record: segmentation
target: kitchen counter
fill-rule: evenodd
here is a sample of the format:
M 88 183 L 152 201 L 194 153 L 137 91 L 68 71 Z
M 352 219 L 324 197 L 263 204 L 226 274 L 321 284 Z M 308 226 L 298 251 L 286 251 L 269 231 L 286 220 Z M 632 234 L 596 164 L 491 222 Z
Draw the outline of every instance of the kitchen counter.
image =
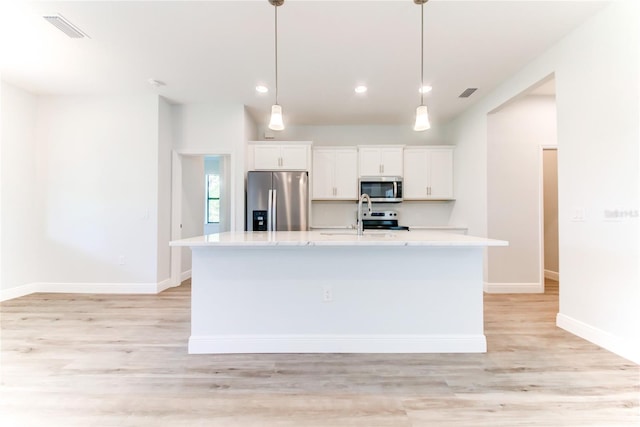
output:
M 230 232 L 200 236 L 173 242 L 170 243 L 174 246 L 205 247 L 210 246 L 234 246 L 238 247 L 249 246 L 432 246 L 436 247 L 459 246 L 469 247 L 506 246 L 509 242 L 465 235 L 447 233 L 439 231 L 427 230 L 397 231 L 375 230 L 365 230 L 362 236 L 358 236 L 355 230 L 327 229 L 323 230 L 288 232 Z
M 483 328 L 483 254 L 486 246 L 507 246 L 505 241 L 433 231 L 393 231 L 365 230 L 364 236 L 357 236 L 354 230 L 315 230 L 304 232 L 233 232 L 201 236 L 172 242 L 172 246 L 186 246 L 192 249 L 192 288 L 190 353 L 267 353 L 362 352 L 373 353 L 486 352 L 486 341 Z

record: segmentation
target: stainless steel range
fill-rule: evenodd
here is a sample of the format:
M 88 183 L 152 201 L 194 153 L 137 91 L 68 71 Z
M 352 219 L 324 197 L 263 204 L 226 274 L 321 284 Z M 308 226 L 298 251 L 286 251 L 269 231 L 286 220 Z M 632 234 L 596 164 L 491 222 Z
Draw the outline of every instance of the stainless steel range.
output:
M 363 212 L 363 225 L 364 229 L 375 229 L 398 230 L 409 230 L 409 227 L 399 225 L 399 217 L 398 212 L 391 210 L 387 210 L 383 211 L 372 211 L 371 213 Z

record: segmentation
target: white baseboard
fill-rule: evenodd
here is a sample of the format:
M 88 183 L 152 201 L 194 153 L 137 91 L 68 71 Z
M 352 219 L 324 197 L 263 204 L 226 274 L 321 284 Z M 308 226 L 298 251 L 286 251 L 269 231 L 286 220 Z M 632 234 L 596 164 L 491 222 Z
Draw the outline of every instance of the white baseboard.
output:
M 492 283 L 484 282 L 484 292 L 489 293 L 544 293 L 544 286 L 540 283 Z
M 163 292 L 163 291 L 172 287 L 174 287 L 174 285 L 171 280 L 171 278 L 167 278 L 157 284 L 157 293 Z M 175 286 L 179 286 L 179 283 L 178 285 Z
M 59 293 L 85 293 L 108 294 L 156 294 L 158 291 L 158 283 L 37 283 L 38 292 Z
M 227 335 L 205 336 L 190 336 L 188 350 L 189 354 L 257 353 L 483 353 L 487 351 L 486 336 L 480 335 L 327 335 Z
M 559 281 L 559 273 L 554 271 L 544 269 L 544 277 L 547 279 L 556 280 L 554 281 Z
M 35 283 L 30 283 L 32 284 L 27 284 L 20 286 L 13 287 L 8 289 L 0 290 L 0 301 L 5 301 L 25 296 L 33 293 L 38 292 L 37 287 Z
M 0 291 L 0 301 L 4 301 L 36 293 L 73 293 L 84 294 L 88 293 L 101 294 L 156 294 L 170 287 L 171 283 L 170 279 L 166 279 L 158 283 L 41 283 L 32 283 L 6 289 Z
M 616 354 L 637 364 L 640 364 L 640 342 L 636 340 L 627 339 L 616 336 L 558 312 L 556 319 L 556 325 L 560 328 Z
M 186 280 L 191 278 L 192 272 L 192 271 L 190 268 L 189 270 L 182 272 L 180 277 L 180 281 L 181 283 Z

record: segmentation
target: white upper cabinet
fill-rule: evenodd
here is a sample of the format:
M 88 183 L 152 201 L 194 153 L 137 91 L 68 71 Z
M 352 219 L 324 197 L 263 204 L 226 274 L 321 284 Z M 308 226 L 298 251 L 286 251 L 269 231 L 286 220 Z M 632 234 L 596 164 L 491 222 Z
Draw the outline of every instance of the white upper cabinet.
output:
M 404 149 L 404 166 L 403 199 L 408 200 L 453 200 L 453 147 L 409 147 Z
M 260 141 L 249 143 L 249 149 L 248 170 L 308 170 L 310 159 L 310 143 L 297 143 L 277 144 L 265 143 Z
M 314 148 L 313 153 L 312 184 L 312 198 L 315 200 L 357 200 L 358 195 L 357 184 L 358 180 L 357 171 L 357 150 L 354 148 Z
M 382 147 L 362 146 L 359 149 L 359 176 L 403 176 L 403 146 Z
M 263 169 L 279 169 L 280 167 L 282 150 L 280 146 L 268 145 L 261 145 L 259 146 L 254 146 L 253 152 L 254 168 L 258 170 Z

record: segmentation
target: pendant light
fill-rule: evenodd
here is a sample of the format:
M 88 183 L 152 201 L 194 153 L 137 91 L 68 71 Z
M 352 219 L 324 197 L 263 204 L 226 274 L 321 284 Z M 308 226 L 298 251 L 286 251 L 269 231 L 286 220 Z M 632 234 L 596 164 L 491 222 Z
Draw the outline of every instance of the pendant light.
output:
M 429 129 L 430 125 L 427 106 L 424 103 L 424 90 L 421 88 L 424 88 L 424 11 L 423 13 L 424 5 L 428 0 L 414 0 L 414 3 L 421 6 L 421 87 L 420 94 L 421 101 L 420 106 L 417 107 L 416 112 L 416 119 L 414 127 L 414 131 L 423 131 Z
M 282 113 L 282 107 L 278 103 L 278 42 L 277 19 L 277 8 L 283 4 L 285 0 L 268 0 L 270 4 L 274 6 L 275 14 L 275 103 L 271 109 L 271 117 L 268 125 L 269 129 L 279 131 L 284 129 Z

